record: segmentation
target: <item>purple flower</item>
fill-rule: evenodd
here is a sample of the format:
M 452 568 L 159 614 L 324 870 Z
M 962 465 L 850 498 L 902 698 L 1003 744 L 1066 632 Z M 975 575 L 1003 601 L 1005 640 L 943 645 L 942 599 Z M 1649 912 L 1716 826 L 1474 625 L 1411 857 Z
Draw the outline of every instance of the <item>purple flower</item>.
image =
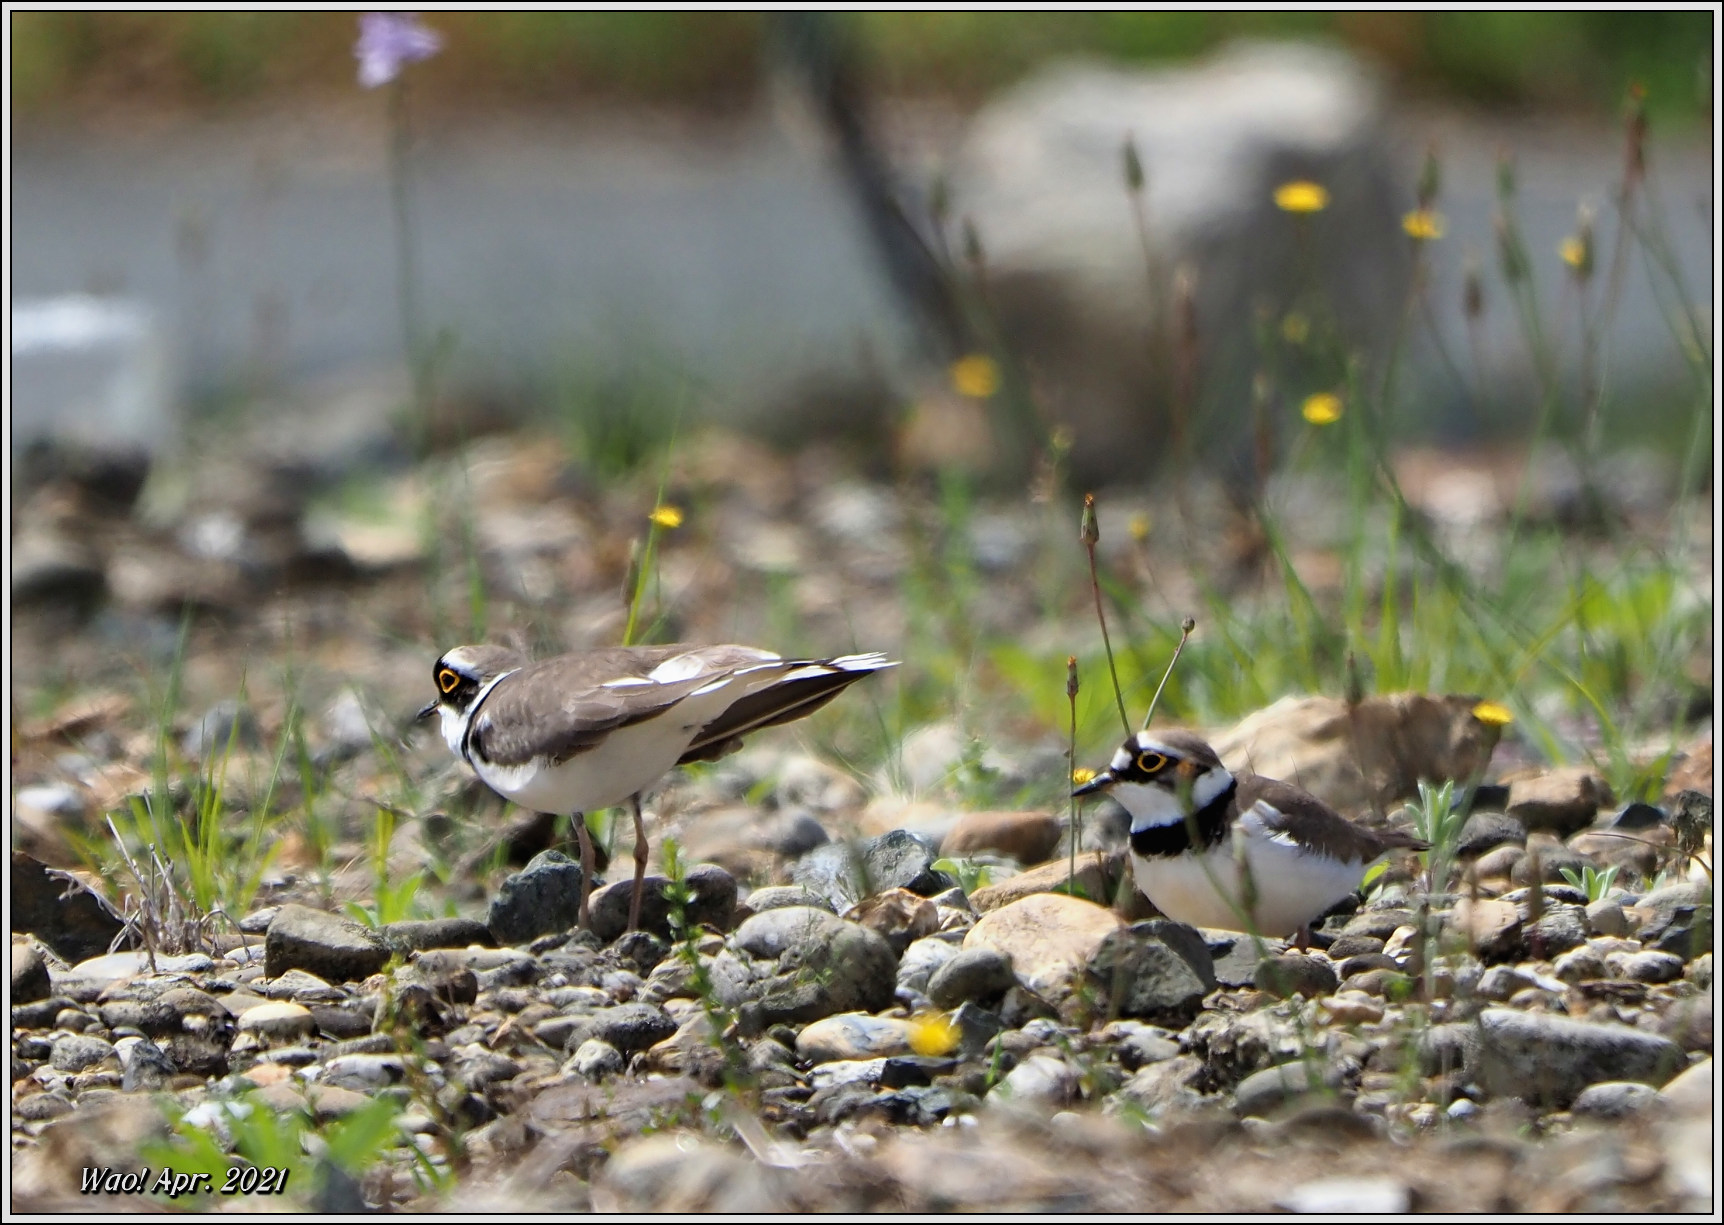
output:
M 415 12 L 368 12 L 360 16 L 361 34 L 354 50 L 359 62 L 359 83 L 366 88 L 374 88 L 394 80 L 406 64 L 430 58 L 442 48 L 442 35 L 419 23 Z

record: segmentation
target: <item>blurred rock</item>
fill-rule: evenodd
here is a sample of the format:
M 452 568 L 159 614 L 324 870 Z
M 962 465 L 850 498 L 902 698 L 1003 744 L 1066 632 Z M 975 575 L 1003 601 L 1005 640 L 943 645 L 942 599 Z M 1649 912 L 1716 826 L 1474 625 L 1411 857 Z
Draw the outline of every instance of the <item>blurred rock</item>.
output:
M 1281 998 L 1287 998 L 1297 994 L 1313 999 L 1334 992 L 1339 982 L 1335 972 L 1327 962 L 1315 958 L 1293 954 L 1284 954 L 1279 956 L 1262 959 L 1254 975 L 1254 984 L 1259 990 Z
M 1417 782 L 1473 777 L 1485 771 L 1501 730 L 1472 716 L 1478 697 L 1404 693 L 1366 698 L 1351 709 L 1343 700 L 1318 696 L 1285 698 L 1212 740 L 1213 747 L 1232 771 L 1248 770 L 1276 779 L 1298 779 L 1300 786 L 1346 814 L 1373 806 L 1385 809 L 1417 793 Z
M 1098 1007 L 1104 1015 L 1140 1018 L 1176 1031 L 1183 1028 L 1197 1016 L 1208 988 L 1186 958 L 1140 924 L 1108 933 L 1086 965 L 1086 979 L 1098 997 Z
M 934 971 L 927 981 L 927 995 L 936 1007 L 949 1010 L 968 1002 L 985 1005 L 997 999 L 1013 986 L 1016 981 L 1010 958 L 995 948 L 977 947 L 959 950 Z
M 1075 879 L 1071 874 L 1071 865 L 1068 859 L 1056 859 L 1032 868 L 998 883 L 974 891 L 970 896 L 971 905 L 980 913 L 985 913 L 1030 896 L 1065 889 L 1069 881 L 1075 880 L 1077 894 L 1105 904 L 1114 897 L 1123 880 L 1126 860 L 1122 851 L 1113 853 L 1087 852 L 1077 857 Z
M 941 843 L 941 854 L 950 857 L 962 857 L 989 850 L 1010 856 L 1023 864 L 1038 864 L 1049 858 L 1060 841 L 1063 823 L 1051 813 L 1030 812 L 969 812 L 960 817 Z
M 53 298 L 19 298 L 11 304 L 11 430 L 14 449 L 42 440 L 102 453 L 119 450 L 152 454 L 173 443 L 179 432 L 173 410 L 169 354 L 153 314 L 145 303 L 129 298 L 67 295 Z
M 973 219 L 987 262 L 990 295 L 1019 359 L 1058 380 L 1076 440 L 1072 463 L 1085 478 L 1141 476 L 1141 464 L 1127 458 L 1156 453 L 1166 436 L 1170 371 L 1156 364 L 1143 340 L 1147 319 L 1169 328 L 1175 268 L 1196 268 L 1195 313 L 1207 369 L 1246 371 L 1254 304 L 1266 291 L 1279 303 L 1293 300 L 1301 241 L 1317 243 L 1322 295 L 1356 333 L 1380 339 L 1400 297 L 1409 262 L 1396 220 L 1404 209 L 1382 134 L 1382 97 L 1373 75 L 1343 52 L 1313 45 L 1236 43 L 1203 62 L 1148 70 L 1066 64 L 1046 69 L 994 99 L 972 122 L 952 174 L 954 214 Z M 1294 178 L 1316 179 L 1329 189 L 1330 207 L 1310 226 L 1276 211 L 1273 188 Z M 1153 267 L 1147 270 L 1122 169 L 1122 145 L 1129 132 L 1141 159 Z M 1242 418 L 1210 414 L 1204 419 L 1209 441 L 1237 439 Z M 1243 375 L 1212 390 L 1217 405 L 1249 401 Z
M 872 894 L 895 888 L 904 888 L 926 897 L 942 891 L 957 883 L 931 867 L 938 855 L 934 842 L 925 836 L 905 830 L 896 830 L 859 843 L 831 843 L 814 849 L 797 861 L 791 869 L 791 880 L 826 897 L 837 910 L 845 911 Z
M 1459 835 L 1455 852 L 1458 859 L 1472 860 L 1502 845 L 1525 845 L 1528 830 L 1517 820 L 1499 812 L 1478 811 L 1469 816 Z
M 1549 831 L 1563 838 L 1592 825 L 1599 808 L 1614 806 L 1615 799 L 1607 783 L 1594 772 L 1583 767 L 1566 767 L 1527 778 L 1510 780 L 1509 815 L 1517 819 L 1529 831 Z
M 805 1062 L 816 1064 L 839 1060 L 867 1060 L 911 1053 L 914 1027 L 909 1021 L 888 1017 L 877 1017 L 862 1013 L 847 1013 L 825 1017 L 805 1027 L 797 1038 L 796 1053 Z
M 686 871 L 685 883 L 692 896 L 687 905 L 684 918 L 693 927 L 709 926 L 722 933 L 730 929 L 737 898 L 737 887 L 734 878 L 722 868 L 712 864 L 697 864 Z M 593 931 L 605 944 L 615 940 L 625 932 L 633 890 L 632 873 L 594 891 L 589 900 L 590 923 Z M 643 878 L 640 929 L 668 939 L 673 935 L 669 922 L 672 908 L 667 891 L 672 882 L 664 876 L 648 875 Z
M 124 922 L 111 905 L 74 876 L 52 869 L 22 852 L 14 850 L 11 861 L 10 925 L 14 932 L 33 934 L 68 963 L 78 963 L 105 953 L 124 929 Z
M 211 707 L 181 738 L 181 751 L 190 759 L 200 761 L 212 755 L 220 756 L 226 754 L 231 743 L 235 751 L 257 748 L 261 741 L 261 735 L 254 714 L 234 700 L 224 700 Z
M 928 936 L 938 930 L 939 922 L 934 903 L 907 889 L 893 889 L 879 893 L 862 901 L 845 913 L 845 918 L 879 934 L 885 938 L 895 953 L 901 955 L 910 943 Z
M 1536 1105 L 1566 1107 L 1588 1086 L 1607 1080 L 1636 1080 L 1659 1086 L 1687 1064 L 1679 1047 L 1666 1038 L 1624 1026 L 1586 1023 L 1555 1016 L 1496 1008 L 1483 1011 L 1467 1052 L 1467 1071 L 1490 1093 L 1520 1098 Z

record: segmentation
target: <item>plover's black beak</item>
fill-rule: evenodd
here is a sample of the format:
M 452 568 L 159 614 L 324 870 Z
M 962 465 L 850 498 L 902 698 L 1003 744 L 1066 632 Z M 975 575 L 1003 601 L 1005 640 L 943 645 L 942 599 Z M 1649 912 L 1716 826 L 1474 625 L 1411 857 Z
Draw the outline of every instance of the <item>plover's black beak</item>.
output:
M 1075 797 L 1079 797 L 1105 791 L 1117 781 L 1109 771 L 1104 770 L 1096 774 L 1090 781 L 1075 788 L 1071 794 Z
M 417 712 L 416 719 L 421 720 L 427 719 L 436 713 L 438 708 L 439 702 L 433 701 L 422 709 Z

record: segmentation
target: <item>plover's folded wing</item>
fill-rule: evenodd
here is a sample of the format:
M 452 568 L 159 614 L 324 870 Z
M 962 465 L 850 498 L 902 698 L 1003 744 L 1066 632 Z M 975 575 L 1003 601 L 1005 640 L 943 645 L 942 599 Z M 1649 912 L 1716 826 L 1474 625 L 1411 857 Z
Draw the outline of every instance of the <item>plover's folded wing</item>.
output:
M 1308 853 L 1319 854 L 1339 861 L 1367 863 L 1394 849 L 1427 849 L 1427 843 L 1394 829 L 1372 830 L 1352 822 L 1309 793 L 1291 784 L 1245 773 L 1238 778 L 1237 806 L 1243 818 L 1260 822 L 1267 834 Z
M 845 688 L 873 672 L 897 665 L 879 652 L 824 660 L 783 660 L 772 668 L 738 669 L 739 679 L 746 679 L 743 674 L 757 670 L 761 682 L 745 689 L 738 698 L 700 731 L 678 764 L 714 759 L 734 750 L 740 737 L 755 730 L 796 720 L 811 714 L 835 698 Z

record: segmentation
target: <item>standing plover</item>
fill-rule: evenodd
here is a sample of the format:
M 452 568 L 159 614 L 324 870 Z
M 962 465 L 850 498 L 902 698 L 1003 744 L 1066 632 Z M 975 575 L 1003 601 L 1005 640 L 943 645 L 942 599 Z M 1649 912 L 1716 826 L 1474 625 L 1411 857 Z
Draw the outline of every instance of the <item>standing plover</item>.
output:
M 519 652 L 493 645 L 459 646 L 441 655 L 432 671 L 439 697 L 419 712 L 422 719 L 438 713 L 445 741 L 487 785 L 509 800 L 537 811 L 574 814 L 583 857 L 579 923 L 586 928 L 594 850 L 582 813 L 630 802 L 635 822 L 635 870 L 628 929 L 638 926 L 647 851 L 640 796 L 676 765 L 719 758 L 739 747 L 745 733 L 810 715 L 855 681 L 896 664 L 877 652 L 826 659 L 786 659 L 774 652 L 737 645 L 695 646 L 683 645 L 609 648 L 529 662 Z

